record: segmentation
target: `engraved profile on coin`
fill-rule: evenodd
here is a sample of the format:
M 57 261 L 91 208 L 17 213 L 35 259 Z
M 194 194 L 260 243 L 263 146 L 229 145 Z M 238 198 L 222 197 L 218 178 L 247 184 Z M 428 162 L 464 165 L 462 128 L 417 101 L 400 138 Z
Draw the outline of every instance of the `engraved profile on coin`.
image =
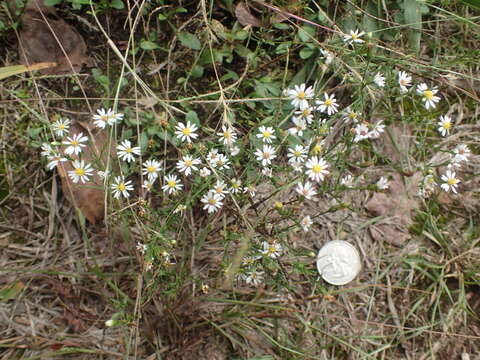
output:
M 333 285 L 343 285 L 353 280 L 359 272 L 361 268 L 361 263 L 359 254 L 355 247 L 343 240 L 332 240 L 334 241 L 327 242 L 320 250 L 317 257 L 317 269 L 324 280 Z

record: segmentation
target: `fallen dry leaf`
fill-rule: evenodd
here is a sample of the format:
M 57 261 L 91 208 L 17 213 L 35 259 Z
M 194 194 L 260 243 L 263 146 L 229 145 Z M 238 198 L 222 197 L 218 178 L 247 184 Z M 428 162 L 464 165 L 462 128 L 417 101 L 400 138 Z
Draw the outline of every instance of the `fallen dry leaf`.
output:
M 245 26 L 249 25 L 257 27 L 261 27 L 261 22 L 258 18 L 253 15 L 248 7 L 245 3 L 246 2 L 241 1 L 236 5 L 235 10 L 235 15 L 241 25 Z
M 28 65 L 45 62 L 55 62 L 57 66 L 39 70 L 43 74 L 65 74 L 80 71 L 83 65 L 89 65 L 92 61 L 86 54 L 87 50 L 86 45 L 81 35 L 70 25 L 58 17 L 54 8 L 43 5 L 42 1 L 37 7 L 34 2 L 30 2 L 27 6 L 21 20 L 22 27 L 19 33 L 19 52 L 22 64 Z
M 62 183 L 62 190 L 71 203 L 80 210 L 90 223 L 94 224 L 103 219 L 105 208 L 105 195 L 103 181 L 96 171 L 92 179 L 84 184 L 80 183 L 74 184 L 67 173 L 73 169 L 71 162 L 60 162 L 57 167 Z M 99 129 L 95 129 L 88 124 L 76 122 L 71 125 L 70 134 L 76 134 L 81 132 L 90 135 L 88 145 L 82 151 L 82 158 L 86 163 L 99 162 L 106 165 L 108 159 L 108 132 Z M 115 147 L 111 144 L 110 156 L 115 156 Z M 73 160 L 78 157 L 72 156 Z

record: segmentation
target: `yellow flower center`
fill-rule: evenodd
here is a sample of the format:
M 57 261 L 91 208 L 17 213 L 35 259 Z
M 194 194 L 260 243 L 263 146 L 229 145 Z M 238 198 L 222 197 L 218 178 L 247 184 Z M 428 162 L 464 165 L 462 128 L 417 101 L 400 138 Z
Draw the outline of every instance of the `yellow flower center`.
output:
M 72 140 L 71 142 L 71 146 L 77 147 L 78 145 L 79 147 L 79 142 L 76 140 Z
M 120 183 L 121 184 L 118 184 L 117 188 L 119 189 L 117 190 L 124 191 L 125 191 L 126 187 L 124 183 Z
M 184 128 L 182 131 L 183 135 L 187 136 L 191 134 L 191 129 L 189 128 Z
M 445 129 L 448 130 L 450 129 L 452 125 L 451 122 L 446 122 L 441 126 Z
M 304 117 L 308 117 L 311 113 L 310 109 L 306 108 L 308 109 L 303 110 L 302 114 Z
M 306 95 L 305 92 L 301 91 L 297 93 L 297 97 L 302 100 L 305 99 Z
M 424 90 L 424 95 L 426 99 L 431 100 L 432 100 L 433 96 L 433 92 L 430 90 L 426 90 L 425 92 Z
M 353 120 L 354 119 L 357 117 L 357 113 L 355 112 L 350 112 L 348 116 L 349 118 Z
M 271 133 L 269 131 L 265 131 L 264 130 L 263 135 L 265 138 L 270 138 L 271 137 Z
M 132 148 L 129 148 L 125 149 L 125 152 L 128 153 L 132 153 L 133 151 L 133 149 Z
M 239 188 L 240 184 L 238 183 L 232 183 L 232 188 L 237 189 Z
M 326 101 L 324 102 L 326 106 L 331 106 L 333 102 L 332 101 L 331 99 L 326 99 L 328 100 L 324 100 Z
M 208 201 L 209 205 L 215 205 L 217 202 L 218 201 L 213 198 L 210 198 Z
M 352 40 L 354 40 L 358 39 L 358 35 L 354 33 L 352 33 L 351 36 Z
M 264 152 L 263 155 L 263 159 L 269 159 L 270 158 L 270 154 L 266 152 Z
M 407 85 L 407 81 L 404 79 L 402 79 L 399 81 L 400 85 L 404 85 L 403 86 Z
M 82 168 L 76 168 L 75 170 L 75 174 L 78 176 L 83 176 L 85 174 L 85 170 Z
M 176 181 L 170 180 L 170 182 L 169 180 L 167 184 L 168 186 L 168 187 L 172 188 L 176 187 Z
M 148 166 L 147 168 L 147 172 L 152 173 L 154 173 L 156 170 L 157 169 L 153 166 Z
M 300 157 L 301 156 L 301 152 L 299 151 L 294 151 L 294 156 L 296 157 Z
M 454 185 L 458 183 L 458 180 L 454 178 L 450 178 L 447 180 L 447 184 L 450 185 Z
M 185 160 L 185 162 L 184 162 L 186 167 L 191 167 L 193 165 L 193 161 L 191 160 Z
M 312 171 L 317 174 L 322 172 L 323 168 L 321 165 L 317 164 L 312 167 Z
M 65 125 L 63 124 L 59 124 L 58 127 L 59 130 L 64 130 L 65 129 Z
M 269 246 L 268 250 L 267 251 L 268 254 L 274 254 L 276 251 L 276 247 L 274 246 Z
M 229 139 L 231 136 L 229 132 L 227 131 L 223 132 L 223 134 L 224 138 Z

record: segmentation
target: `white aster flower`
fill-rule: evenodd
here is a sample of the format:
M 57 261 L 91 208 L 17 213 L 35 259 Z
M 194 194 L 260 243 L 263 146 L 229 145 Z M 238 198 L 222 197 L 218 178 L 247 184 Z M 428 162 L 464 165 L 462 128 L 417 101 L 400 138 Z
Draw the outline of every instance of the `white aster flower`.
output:
M 263 139 L 261 140 L 265 143 L 271 144 L 272 142 L 272 140 L 276 139 L 275 132 L 273 128 L 271 127 L 260 126 L 258 130 L 259 130 L 259 133 L 255 136 L 258 138 Z
M 323 113 L 325 113 L 325 111 L 328 115 L 332 115 L 338 111 L 338 106 L 337 101 L 335 98 L 335 94 L 329 95 L 326 92 L 324 95 L 324 100 L 317 100 L 316 103 L 318 105 L 317 109 Z
M 47 157 L 51 156 L 55 153 L 51 145 L 52 144 L 46 143 L 42 143 L 41 147 L 42 151 L 41 152 L 41 156 L 43 156 Z
M 398 74 L 398 82 L 402 93 L 406 93 L 411 85 L 412 79 L 413 78 L 404 71 L 399 71 Z
M 384 132 L 385 126 L 383 123 L 383 121 L 379 121 L 374 125 L 372 130 L 369 132 L 368 137 L 372 139 L 375 139 L 381 136 L 379 135 Z
M 360 33 L 358 29 L 354 30 L 356 31 L 350 30 L 350 33 L 348 34 L 343 35 L 344 39 L 344 42 L 348 44 L 361 43 L 365 42 L 364 41 L 364 40 L 360 38 L 365 34 L 363 31 L 361 32 Z
M 353 110 L 349 107 L 347 107 L 344 111 L 344 121 L 353 121 L 353 123 L 357 123 L 359 118 L 361 115 L 361 113 Z
M 148 160 L 144 162 L 142 174 L 148 176 L 148 180 L 153 181 L 158 178 L 158 173 L 161 171 L 162 167 L 160 162 L 156 160 Z
M 206 159 L 208 163 L 209 163 L 211 167 L 216 168 L 220 153 L 219 153 L 217 149 L 212 149 L 207 155 Z
M 209 214 L 215 212 L 222 207 L 223 203 L 222 204 L 223 197 L 216 193 L 211 191 L 210 191 L 201 198 L 201 202 L 205 204 L 203 207 L 203 209 L 208 211 Z
M 340 184 L 347 187 L 352 187 L 353 185 L 353 176 L 349 174 L 347 174 L 340 180 Z
M 199 174 L 202 177 L 209 177 L 207 176 L 211 175 L 211 170 L 206 167 L 204 167 L 200 169 Z
M 389 188 L 389 183 L 387 179 L 383 177 L 382 177 L 377 181 L 376 185 L 379 190 L 385 190 Z
M 62 137 L 67 134 L 68 134 L 71 121 L 68 119 L 59 119 L 52 124 L 52 129 L 56 134 L 57 136 Z
M 467 162 L 469 157 L 471 154 L 470 150 L 466 144 L 460 144 L 453 150 L 454 154 L 454 156 L 453 161 L 458 163 L 459 162 Z
M 446 192 L 449 192 L 450 190 L 455 193 L 457 193 L 457 187 L 459 182 L 460 184 L 460 180 L 456 178 L 456 173 L 449 170 L 445 171 L 447 172 L 440 178 L 445 182 L 441 184 L 441 188 Z
M 169 194 L 173 194 L 182 189 L 184 185 L 180 183 L 182 182 L 178 179 L 177 175 L 172 174 L 164 177 L 164 181 L 165 185 L 161 187 L 163 191 L 168 193 Z
M 227 195 L 228 193 L 228 189 L 227 191 L 226 185 L 224 181 L 220 179 L 217 179 L 216 183 L 212 190 L 209 190 L 219 195 L 220 195 L 221 198 L 224 198 L 226 193 Z
M 79 181 L 83 183 L 87 182 L 89 179 L 89 177 L 93 175 L 93 170 L 90 164 L 85 164 L 84 160 L 74 160 L 72 164 L 74 170 L 69 171 L 68 174 L 70 178 L 71 178 L 73 183 L 78 183 Z
M 324 180 L 325 175 L 329 174 L 329 171 L 327 169 L 329 165 L 321 158 L 316 157 L 318 156 L 313 156 L 313 157 L 306 161 L 306 167 L 308 170 L 307 169 L 306 174 L 310 180 L 320 182 Z
M 98 128 L 104 129 L 106 125 L 112 126 L 113 125 L 118 122 L 122 120 L 124 115 L 120 113 L 116 113 L 111 109 L 110 108 L 106 110 L 103 108 L 97 110 L 97 115 L 96 113 L 93 117 L 94 123 Z
M 419 189 L 417 195 L 425 198 L 430 196 L 434 191 L 437 184 L 433 175 L 429 174 L 424 177 L 422 181 L 419 185 Z
M 245 284 L 251 285 L 249 284 L 256 286 L 262 283 L 264 279 L 264 272 L 255 270 L 255 271 L 248 272 L 242 275 L 242 279 L 247 283 Z
M 375 84 L 379 87 L 383 88 L 385 85 L 385 78 L 383 74 L 379 72 L 380 73 L 376 73 L 373 80 Z
M 333 53 L 327 50 L 321 49 L 320 50 L 320 51 L 322 55 L 325 59 L 325 64 L 328 65 L 332 63 L 335 57 Z
M 179 160 L 176 165 L 176 167 L 180 173 L 184 173 L 187 177 L 188 176 L 193 172 L 191 171 L 198 171 L 198 167 L 195 165 L 197 165 L 201 164 L 201 160 L 194 158 L 190 155 L 185 155 L 182 160 Z
M 295 161 L 289 161 L 289 164 L 292 168 L 295 173 L 303 173 L 303 171 L 304 163 L 299 162 Z
M 293 148 L 289 148 L 288 151 L 287 156 L 289 160 L 287 161 L 290 163 L 302 163 L 306 160 L 308 151 L 307 150 L 304 146 L 298 144 Z
M 216 165 L 220 170 L 229 169 L 230 167 L 230 161 L 226 155 L 219 153 L 218 156 L 217 160 Z
M 263 247 L 262 254 L 267 257 L 273 258 L 274 259 L 280 256 L 282 251 L 282 247 L 279 243 L 274 240 L 270 241 L 264 241 L 263 243 Z
M 370 134 L 370 130 L 367 124 L 365 123 L 359 123 L 361 124 L 357 124 L 353 131 L 354 131 L 355 135 L 354 142 L 358 142 L 369 138 Z
M 150 192 L 153 188 L 155 180 L 156 179 L 151 180 L 147 179 L 145 179 L 142 185 L 142 188 L 146 189 L 147 192 Z
M 313 184 L 311 182 L 307 181 L 303 184 L 299 182 L 297 186 L 295 189 L 296 192 L 302 196 L 304 196 L 306 200 L 311 200 L 313 196 L 317 194 Z
M 242 188 L 241 185 L 241 181 L 238 179 L 235 178 L 231 180 L 231 184 L 230 191 L 232 194 L 236 194 L 241 192 Z
M 306 121 L 299 117 L 293 117 L 292 120 L 294 127 L 288 129 L 289 133 L 293 135 L 298 135 L 299 137 L 303 136 L 303 132 L 307 129 L 307 125 Z
M 273 173 L 272 169 L 268 167 L 264 167 L 262 170 L 262 175 L 263 175 L 269 178 L 272 178 L 273 174 Z
M 198 134 L 196 132 L 198 128 L 197 126 L 189 121 L 188 120 L 186 125 L 180 121 L 176 127 L 177 131 L 175 131 L 175 135 L 182 141 L 186 141 L 190 143 L 198 137 Z
M 113 193 L 114 198 L 118 199 L 122 196 L 126 198 L 130 197 L 129 191 L 132 191 L 134 188 L 132 184 L 132 181 L 125 181 L 124 177 L 122 176 L 116 176 L 113 184 L 111 184 L 111 189 Z
M 313 223 L 313 222 L 310 216 L 308 215 L 301 219 L 300 224 L 302 227 L 304 231 L 304 232 L 308 232 L 310 228 L 310 227 Z
M 48 162 L 47 167 L 49 170 L 53 170 L 58 164 L 58 163 L 67 161 L 68 159 L 58 154 L 53 154 L 49 156 L 48 157 Z
M 444 115 L 440 116 L 440 121 L 437 123 L 438 127 L 438 132 L 443 136 L 444 136 L 448 135 L 452 126 L 452 120 L 448 115 L 442 116 Z
M 265 167 L 271 165 L 271 161 L 276 158 L 275 150 L 272 146 L 268 145 L 263 145 L 263 149 L 257 149 L 255 153 L 257 161 L 261 161 L 262 166 Z
M 228 147 L 228 151 L 229 151 L 231 156 L 235 156 L 239 154 L 240 153 L 240 149 L 239 147 L 234 145 L 235 146 L 230 146 Z
M 256 188 L 252 185 L 251 184 L 243 188 L 243 193 L 248 193 L 251 198 L 255 197 L 256 193 Z
M 436 103 L 440 101 L 441 97 L 435 95 L 438 91 L 437 87 L 430 88 L 424 83 L 417 85 L 417 93 L 422 96 L 422 100 L 425 104 L 424 105 L 426 109 L 432 108 L 436 108 Z
M 221 142 L 225 145 L 232 145 L 237 139 L 237 135 L 234 129 L 230 127 L 222 126 L 222 131 L 217 133 L 217 134 L 220 138 L 220 142 Z
M 308 107 L 308 99 L 312 99 L 314 95 L 314 91 L 312 87 L 307 88 L 305 84 L 295 85 L 294 89 L 287 90 L 287 95 L 291 100 L 291 104 L 296 108 L 303 108 Z
M 117 146 L 118 153 L 118 157 L 122 160 L 123 160 L 129 163 L 133 161 L 135 161 L 134 155 L 140 155 L 141 152 L 140 147 L 132 147 L 132 143 L 128 140 L 124 140 L 121 144 Z
M 87 147 L 85 146 L 87 145 L 82 143 L 88 141 L 88 137 L 84 136 L 82 132 L 75 134 L 71 137 L 67 137 L 67 141 L 63 141 L 63 144 L 69 146 L 65 149 L 64 153 L 68 155 L 73 155 L 71 154 L 77 155 L 81 152 L 83 147 Z
M 314 108 L 310 106 L 308 106 L 304 108 L 300 108 L 299 110 L 295 111 L 296 118 L 298 118 L 301 120 L 302 120 L 308 124 L 311 124 L 313 121 L 313 114 Z

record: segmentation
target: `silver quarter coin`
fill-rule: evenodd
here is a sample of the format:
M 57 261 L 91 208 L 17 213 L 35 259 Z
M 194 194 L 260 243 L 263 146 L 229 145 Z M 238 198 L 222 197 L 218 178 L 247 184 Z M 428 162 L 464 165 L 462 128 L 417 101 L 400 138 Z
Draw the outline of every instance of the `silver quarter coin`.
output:
M 340 240 L 334 240 L 326 243 L 320 250 L 317 257 L 317 268 L 320 274 L 325 281 L 334 285 L 343 285 L 348 283 L 354 279 L 358 274 L 360 272 L 361 266 L 360 256 L 356 248 L 346 241 Z

